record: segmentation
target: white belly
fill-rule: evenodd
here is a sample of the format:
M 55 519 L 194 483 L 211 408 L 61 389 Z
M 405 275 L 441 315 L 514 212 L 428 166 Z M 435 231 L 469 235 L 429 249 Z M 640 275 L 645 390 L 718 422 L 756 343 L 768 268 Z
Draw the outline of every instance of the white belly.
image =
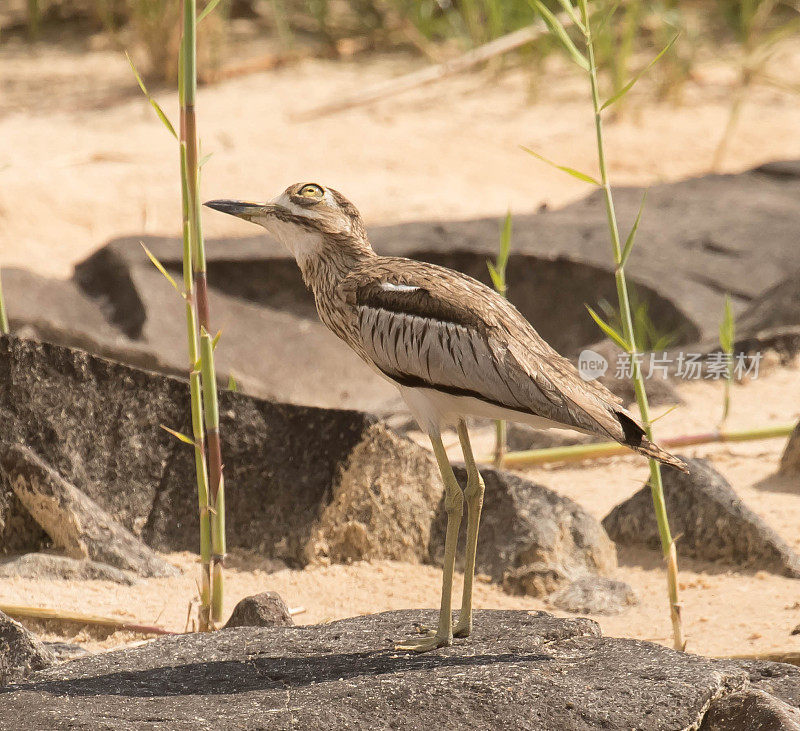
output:
M 443 426 L 455 423 L 459 417 L 472 416 L 494 419 L 502 419 L 514 422 L 527 424 L 537 428 L 553 428 L 572 429 L 576 427 L 569 426 L 541 417 L 492 404 L 470 396 L 452 395 L 433 389 L 398 385 L 401 395 L 422 429 L 429 433 L 438 433 Z

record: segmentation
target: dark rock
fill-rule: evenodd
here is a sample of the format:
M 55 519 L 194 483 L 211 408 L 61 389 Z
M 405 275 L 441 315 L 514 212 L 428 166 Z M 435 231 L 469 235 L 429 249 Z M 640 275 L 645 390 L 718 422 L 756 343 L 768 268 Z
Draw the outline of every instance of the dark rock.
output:
M 47 667 L 55 662 L 55 655 L 44 646 L 34 635 L 24 628 L 21 624 L 0 612 L 0 685 L 15 681 L 23 677 L 32 671 L 39 670 Z
M 59 662 L 75 659 L 81 657 L 85 657 L 91 654 L 86 648 L 78 644 L 63 642 L 42 642 L 46 649 L 53 653 L 55 659 Z
M 146 577 L 178 576 L 178 570 L 166 562 L 115 520 L 94 501 L 64 479 L 47 465 L 30 449 L 24 445 L 0 443 L 0 463 L 4 476 L 21 502 L 52 539 L 55 544 L 73 558 L 88 559 L 126 570 L 132 571 Z
M 283 599 L 275 592 L 270 591 L 246 597 L 238 602 L 224 628 L 241 627 L 260 627 L 289 626 L 295 624 Z
M 606 573 L 616 568 L 616 550 L 600 524 L 580 506 L 571 500 L 514 474 L 484 468 L 481 472 L 486 486 L 476 563 L 477 572 L 488 575 L 510 593 L 538 596 L 549 593 L 564 583 L 589 573 Z M 431 537 L 430 555 L 433 562 L 440 564 L 443 558 L 446 514 L 442 500 Z M 458 565 L 463 566 L 463 544 L 466 532 L 466 519 L 462 519 L 459 541 Z M 455 473 L 463 487 L 466 483 L 466 470 L 456 466 Z
M 567 612 L 583 614 L 597 614 L 608 615 L 621 613 L 631 606 L 639 603 L 638 597 L 632 588 L 627 583 L 598 576 L 586 576 L 575 580 L 549 598 L 552 605 Z
M 722 562 L 729 565 L 754 570 L 762 569 L 792 577 L 800 577 L 800 558 L 778 534 L 742 502 L 725 479 L 704 460 L 683 458 L 689 469 L 689 475 L 667 467 L 662 470 L 666 505 L 673 536 L 681 536 L 676 545 L 678 554 L 698 559 Z M 645 485 L 642 489 L 610 512 L 601 522 L 613 541 L 624 545 L 644 545 L 655 550 L 661 550 L 649 486 Z
M 220 393 L 220 414 L 226 472 L 228 545 L 258 550 L 261 554 L 301 566 L 312 560 L 349 560 L 361 557 L 427 561 L 431 523 L 442 492 L 438 471 L 428 451 L 397 435 L 368 415 L 354 411 L 317 409 L 270 402 L 239 393 Z M 40 469 L 42 475 L 57 482 L 63 478 L 152 547 L 161 550 L 197 550 L 198 514 L 192 449 L 159 429 L 159 423 L 189 433 L 188 388 L 185 382 L 113 363 L 80 351 L 10 337 L 0 338 L 0 411 L 6 440 L 26 445 L 54 470 Z M 14 496 L 7 474 L 0 490 L 0 546 L 12 529 L 25 550 L 41 550 L 43 541 L 38 526 L 24 537 L 19 532 L 31 523 L 27 512 Z
M 800 421 L 795 427 L 790 436 L 787 442 L 781 457 L 779 471 L 782 475 L 791 476 L 800 476 Z
M 552 429 L 539 429 L 526 425 L 511 422 L 507 424 L 506 443 L 509 451 L 522 451 L 590 443 L 594 441 L 600 441 L 599 438 L 578 433 L 570 430 Z
M 19 577 L 38 580 L 42 579 L 73 580 L 105 580 L 131 586 L 137 582 L 133 574 L 106 564 L 88 560 L 81 560 L 49 553 L 30 553 L 20 556 L 14 556 L 0 561 L 0 577 Z
M 162 423 L 180 428 L 187 421 L 186 384 L 171 378 L 160 377 L 92 356 L 82 351 L 3 336 L 0 340 L 0 414 L 3 420 L 3 440 L 26 445 L 66 481 L 77 487 L 135 535 L 140 534 L 152 507 L 166 462 L 174 450 L 176 440 L 157 426 Z M 5 543 L 5 532 L 14 526 L 19 507 L 7 499 L 0 502 L 0 510 L 15 511 L 0 518 L 0 546 Z M 38 550 L 41 546 L 41 533 L 36 533 L 27 543 L 18 536 L 13 550 Z M 10 487 L 4 478 L 2 491 L 9 495 Z
M 713 701 L 700 727 L 700 731 L 800 731 L 800 710 L 758 689 L 748 688 L 729 694 Z
M 785 702 L 794 707 L 800 707 L 800 667 L 782 662 L 771 662 L 760 660 L 729 660 L 718 663 L 731 670 L 741 670 L 747 673 L 750 686 L 761 690 Z
M 95 655 L 43 671 L 4 693 L 0 707 L 0 724 L 14 722 L 17 729 L 134 727 L 155 721 L 170 729 L 198 728 L 207 722 L 219 729 L 368 729 L 398 727 L 406 729 L 484 729 L 497 727 L 543 731 L 581 729 L 685 729 L 699 726 L 711 701 L 745 687 L 744 672 L 718 667 L 714 662 L 645 642 L 601 637 L 597 625 L 586 619 L 561 620 L 542 612 L 477 611 L 473 636 L 450 647 L 420 656 L 394 651 L 393 644 L 413 632 L 415 622 L 435 622 L 435 612 L 402 611 L 361 617 L 317 626 L 234 629 L 161 638 L 137 648 Z

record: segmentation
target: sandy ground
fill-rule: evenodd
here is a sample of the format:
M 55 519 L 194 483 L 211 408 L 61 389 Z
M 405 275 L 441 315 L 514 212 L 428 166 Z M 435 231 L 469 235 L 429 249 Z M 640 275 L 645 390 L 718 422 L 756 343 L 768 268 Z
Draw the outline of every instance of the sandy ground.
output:
M 595 168 L 591 117 L 580 80 L 566 73 L 557 59 L 537 84 L 537 102 L 529 104 L 530 77 L 517 71 L 498 78 L 486 72 L 464 76 L 366 108 L 304 122 L 294 121 L 292 114 L 413 68 L 419 61 L 377 57 L 356 64 L 307 61 L 296 67 L 243 77 L 200 90 L 199 111 L 203 149 L 214 153 L 204 172 L 204 196 L 268 198 L 295 180 L 318 180 L 339 188 L 359 205 L 369 224 L 437 217 L 454 218 L 535 210 L 541 203 L 558 206 L 587 194 L 586 185 L 538 163 L 518 149 L 527 144 L 562 162 L 590 172 Z M 47 275 L 69 277 L 72 265 L 116 235 L 145 232 L 175 234 L 178 211 L 175 146 L 139 94 L 121 55 L 107 50 L 86 51 L 80 43 L 29 48 L 13 41 L 0 45 L 0 264 L 26 267 Z M 608 126 L 609 160 L 617 184 L 646 184 L 706 173 L 729 110 L 731 71 L 720 62 L 709 61 L 686 88 L 682 106 L 647 104 Z M 800 583 L 776 575 L 733 573 L 721 567 L 683 560 L 680 567 L 688 649 L 713 655 L 800 649 L 800 638 L 788 634 L 800 620 Z M 387 609 L 438 606 L 441 573 L 434 567 L 385 562 L 290 571 L 251 555 L 234 553 L 227 576 L 227 611 L 242 596 L 269 589 L 279 591 L 290 605 L 306 608 L 297 620 L 306 624 Z M 3 581 L 0 602 L 51 606 L 184 628 L 188 603 L 195 593 L 194 555 L 177 554 L 167 557 L 185 570 L 180 580 L 148 580 L 128 589 L 102 582 Z M 771 482 L 783 443 L 773 441 L 691 448 L 687 453 L 710 457 L 747 503 L 767 520 L 799 550 L 800 486 Z M 772 90 L 756 90 L 745 107 L 722 169 L 735 172 L 767 160 L 800 157 L 800 104 L 798 97 Z M 634 585 L 642 604 L 617 617 L 597 618 L 606 634 L 670 642 L 661 558 L 648 551 L 622 549 L 617 576 Z M 579 501 L 598 518 L 641 486 L 647 467 L 636 458 L 617 458 L 593 466 L 528 470 L 528 476 Z M 797 367 L 774 368 L 764 377 L 735 389 L 731 425 L 743 427 L 798 419 Z M 666 417 L 657 427 L 663 435 L 709 430 L 718 419 L 721 385 L 695 382 L 680 389 L 688 405 Z M 545 609 L 543 601 L 509 596 L 490 584 L 477 583 L 476 606 Z M 100 634 L 79 627 L 65 635 L 96 650 L 137 640 L 129 633 Z M 208 216 L 206 232 L 212 235 L 253 233 L 230 217 Z M 796 74 L 800 52 L 787 48 L 775 61 L 788 75 Z M 176 95 L 165 91 L 157 96 L 174 119 Z M 64 637 L 66 632 L 39 625 L 47 638 Z
M 226 614 L 242 596 L 268 590 L 278 591 L 291 607 L 306 608 L 295 620 L 303 625 L 391 609 L 438 607 L 441 573 L 437 567 L 388 562 L 313 567 L 292 571 L 251 553 L 233 552 L 226 577 Z M 800 582 L 765 572 L 735 572 L 723 566 L 684 559 L 680 561 L 681 595 L 688 649 L 702 654 L 727 655 L 800 650 L 800 637 L 789 633 L 800 621 Z M 185 628 L 189 601 L 195 596 L 195 555 L 180 552 L 166 557 L 184 570 L 180 579 L 148 580 L 130 588 L 99 581 L 81 582 L 6 580 L 0 587 L 0 603 L 49 606 L 158 624 L 179 632 Z M 773 479 L 783 445 L 782 439 L 738 444 L 702 446 L 684 450 L 684 455 L 709 457 L 747 504 L 765 518 L 790 544 L 800 551 L 800 484 Z M 632 584 L 642 603 L 615 617 L 594 617 L 607 635 L 640 638 L 670 645 L 670 627 L 665 596 L 665 579 L 660 554 L 643 549 L 621 548 L 615 577 Z M 637 457 L 619 457 L 587 466 L 536 468 L 524 472 L 528 477 L 578 501 L 599 519 L 644 484 L 648 466 Z M 798 402 L 786 395 L 795 392 L 800 364 L 787 367 L 772 366 L 762 377 L 734 389 L 729 426 L 733 429 L 798 419 Z M 686 404 L 659 421 L 658 433 L 664 436 L 705 431 L 718 420 L 721 401 L 721 383 L 693 382 L 679 387 Z M 474 600 L 477 608 L 551 609 L 543 600 L 508 595 L 492 584 L 477 582 Z M 94 649 L 113 647 L 141 639 L 127 632 L 91 632 L 77 625 L 66 637 Z M 63 627 L 33 624 L 48 639 L 64 638 Z M 477 453 L 488 451 L 491 436 L 485 432 L 474 434 Z

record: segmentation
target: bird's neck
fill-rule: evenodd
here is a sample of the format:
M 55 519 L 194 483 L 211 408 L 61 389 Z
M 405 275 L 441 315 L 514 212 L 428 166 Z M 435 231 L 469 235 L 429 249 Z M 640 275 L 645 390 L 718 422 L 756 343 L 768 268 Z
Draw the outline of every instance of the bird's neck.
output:
M 322 247 L 307 256 L 297 258 L 297 262 L 301 271 L 305 284 L 314 292 L 315 296 L 332 289 L 360 263 L 377 256 L 371 247 L 368 241 L 349 237 Z

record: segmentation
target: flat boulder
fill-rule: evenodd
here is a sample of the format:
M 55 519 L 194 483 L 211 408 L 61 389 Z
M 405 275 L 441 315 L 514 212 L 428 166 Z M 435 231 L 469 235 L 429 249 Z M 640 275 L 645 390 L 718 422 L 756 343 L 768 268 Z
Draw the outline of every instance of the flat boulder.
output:
M 512 473 L 483 468 L 481 472 L 486 486 L 476 561 L 476 572 L 487 575 L 511 594 L 545 595 L 581 576 L 613 571 L 617 565 L 615 547 L 599 522 L 575 502 L 555 492 Z M 443 558 L 446 513 L 442 499 L 431 536 L 430 555 L 433 563 L 440 564 Z M 459 536 L 458 566 L 463 569 L 463 545 L 466 533 L 466 509 Z M 466 484 L 466 470 L 458 465 L 454 471 L 463 488 Z
M 159 556 L 119 523 L 93 500 L 65 480 L 25 445 L 0 443 L 0 468 L 15 494 L 31 515 L 48 534 L 56 545 L 74 559 L 85 559 L 149 577 L 177 576 L 178 570 Z
M 0 686 L 19 679 L 31 672 L 45 668 L 53 664 L 56 660 L 55 654 L 50 650 L 30 632 L 18 622 L 0 612 Z
M 0 560 L 0 577 L 4 578 L 19 577 L 37 580 L 49 579 L 73 581 L 96 580 L 110 581 L 124 585 L 134 585 L 137 579 L 133 573 L 102 563 L 85 559 L 77 559 L 51 553 L 39 553 L 35 552 L 17 556 L 12 556 Z
M 389 612 L 312 626 L 290 627 L 246 627 L 160 638 L 136 648 L 98 654 L 44 670 L 5 690 L 0 705 L 0 726 L 13 724 L 16 729 L 134 727 L 156 718 L 167 729 L 190 729 L 212 724 L 218 729 L 301 728 L 310 731 L 335 728 L 480 729 L 503 727 L 546 731 L 639 728 L 657 730 L 698 728 L 730 696 L 750 688 L 746 672 L 705 658 L 677 652 L 649 642 L 602 637 L 597 625 L 588 619 L 560 619 L 543 612 L 485 610 L 476 612 L 474 636 L 423 656 L 394 650 L 394 643 L 413 633 L 415 624 L 435 621 L 436 611 Z
M 705 460 L 684 458 L 689 470 L 688 474 L 669 468 L 662 469 L 665 500 L 672 534 L 681 538 L 676 542 L 677 552 L 681 555 L 750 570 L 764 570 L 796 578 L 800 577 L 800 556 L 759 516 L 744 504 L 725 479 Z M 649 486 L 645 485 L 642 489 L 612 510 L 601 522 L 614 543 L 625 545 L 642 545 L 660 551 L 660 543 Z

